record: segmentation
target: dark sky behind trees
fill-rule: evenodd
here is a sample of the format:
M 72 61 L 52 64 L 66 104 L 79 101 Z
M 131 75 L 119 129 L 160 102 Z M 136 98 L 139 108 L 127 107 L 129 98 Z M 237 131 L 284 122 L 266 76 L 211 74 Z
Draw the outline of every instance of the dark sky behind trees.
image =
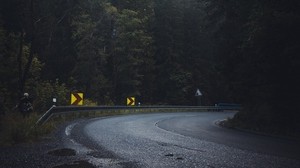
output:
M 203 94 L 203 101 L 205 105 L 212 105 L 219 102 L 241 103 L 245 108 L 236 118 L 254 123 L 259 120 L 268 123 L 275 121 L 286 125 L 292 118 L 296 124 L 299 119 L 299 91 L 300 15 L 299 0 L 248 0 L 244 1 L 228 0 L 92 0 L 85 1 L 73 0 L 64 1 L 55 0 L 0 0 L 0 83 L 1 105 L 6 112 L 15 104 L 21 94 L 26 91 L 32 94 L 43 109 L 41 104 L 47 104 L 47 97 L 61 95 L 61 104 L 68 104 L 68 93 L 74 90 L 84 91 L 86 98 L 96 102 L 100 105 L 123 105 L 127 96 L 134 96 L 144 104 L 195 105 L 195 92 L 198 87 Z

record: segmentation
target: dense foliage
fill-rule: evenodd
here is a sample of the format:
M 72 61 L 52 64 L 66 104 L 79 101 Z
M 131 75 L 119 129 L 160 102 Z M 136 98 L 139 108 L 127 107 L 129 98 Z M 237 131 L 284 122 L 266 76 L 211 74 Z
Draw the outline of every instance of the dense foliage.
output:
M 264 126 L 275 122 L 288 127 L 294 126 L 299 127 L 299 109 L 297 105 L 299 98 L 299 83 L 300 23 L 300 2 L 293 0 L 249 0 L 243 1 L 229 0 L 225 1 L 221 0 L 89 0 L 85 1 L 71 0 L 66 1 L 54 0 L 1 0 L 0 5 L 0 94 L 1 112 L 9 112 L 16 103 L 23 92 L 29 92 L 34 97 L 36 110 L 43 112 L 51 105 L 51 97 L 58 97 L 58 104 L 66 106 L 71 91 L 83 91 L 86 97 L 100 105 L 124 105 L 126 96 L 134 96 L 143 104 L 195 105 L 195 92 L 198 87 L 203 94 L 203 104 L 210 105 L 220 102 L 228 102 L 241 103 L 245 109 L 234 118 L 254 126 L 258 120 Z

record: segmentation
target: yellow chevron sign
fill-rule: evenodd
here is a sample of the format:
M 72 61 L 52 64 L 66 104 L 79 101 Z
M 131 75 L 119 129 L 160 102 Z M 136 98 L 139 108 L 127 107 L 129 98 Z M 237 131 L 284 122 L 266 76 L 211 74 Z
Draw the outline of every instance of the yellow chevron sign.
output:
M 128 97 L 127 100 L 127 106 L 135 106 L 135 97 Z
M 71 93 L 71 105 L 83 105 L 83 93 Z

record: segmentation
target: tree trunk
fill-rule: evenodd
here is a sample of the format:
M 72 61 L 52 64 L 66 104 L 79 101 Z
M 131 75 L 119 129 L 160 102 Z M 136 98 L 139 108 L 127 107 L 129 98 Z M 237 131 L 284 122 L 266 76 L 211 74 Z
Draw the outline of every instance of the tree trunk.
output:
M 19 88 L 18 92 L 19 91 L 18 95 L 20 96 L 23 92 L 24 91 L 24 87 L 22 83 L 23 78 L 22 69 L 22 58 L 23 54 L 24 38 L 24 34 L 23 29 L 20 35 L 20 42 L 18 58 L 17 57 L 18 65 L 19 81 Z
M 23 94 L 24 90 L 26 83 L 26 79 L 27 81 L 29 71 L 32 64 L 33 59 L 34 57 L 35 39 L 35 28 L 34 13 L 33 0 L 31 0 L 30 3 L 30 25 L 31 31 L 30 36 L 30 45 L 31 43 L 29 57 L 24 69 L 24 70 L 21 82 L 21 89 L 20 89 Z

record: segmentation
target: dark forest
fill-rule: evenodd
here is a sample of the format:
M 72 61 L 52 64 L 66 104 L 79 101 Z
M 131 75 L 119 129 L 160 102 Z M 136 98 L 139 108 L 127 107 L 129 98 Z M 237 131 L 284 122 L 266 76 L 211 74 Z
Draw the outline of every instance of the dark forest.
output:
M 57 105 L 69 105 L 70 92 L 82 91 L 89 103 L 100 105 L 125 105 L 126 96 L 135 96 L 142 105 L 196 105 L 195 91 L 199 88 L 203 94 L 203 105 L 213 105 L 217 103 L 239 103 L 244 108 L 231 120 L 236 124 L 241 124 L 253 128 L 286 132 L 295 132 L 300 129 L 299 105 L 300 67 L 300 1 L 292 0 L 247 0 L 243 1 L 231 0 L 88 0 L 0 0 L 0 7 L 0 116 L 10 113 L 24 92 L 29 93 L 34 100 L 34 110 L 42 115 L 52 104 L 52 98 L 57 97 Z

